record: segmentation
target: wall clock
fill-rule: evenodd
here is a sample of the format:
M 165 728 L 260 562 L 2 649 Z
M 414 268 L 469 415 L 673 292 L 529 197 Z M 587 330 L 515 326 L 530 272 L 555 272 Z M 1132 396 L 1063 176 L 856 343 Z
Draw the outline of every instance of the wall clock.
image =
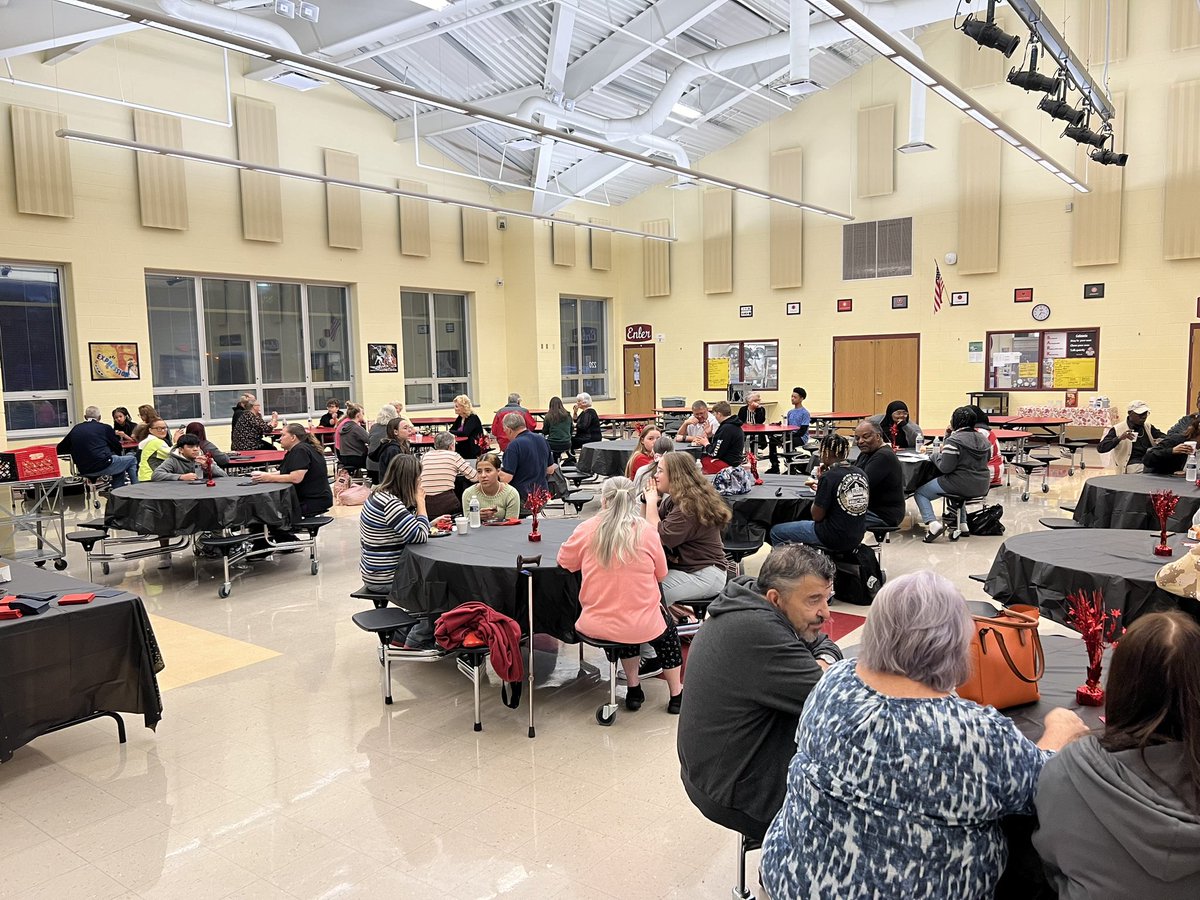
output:
M 1046 321 L 1051 316 L 1051 309 L 1047 304 L 1039 303 L 1032 308 L 1031 313 L 1035 321 L 1042 322 Z

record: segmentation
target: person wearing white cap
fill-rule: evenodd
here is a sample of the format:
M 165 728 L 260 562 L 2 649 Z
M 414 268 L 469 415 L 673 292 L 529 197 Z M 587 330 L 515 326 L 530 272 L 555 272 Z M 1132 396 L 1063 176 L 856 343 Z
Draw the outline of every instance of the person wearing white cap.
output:
M 1110 462 L 1118 471 L 1130 474 L 1141 473 L 1143 469 L 1143 461 L 1146 451 L 1160 442 L 1165 435 L 1147 421 L 1150 408 L 1143 401 L 1134 401 L 1128 406 L 1126 423 L 1122 426 L 1115 426 L 1109 429 L 1099 444 L 1098 450 L 1102 453 L 1111 452 Z

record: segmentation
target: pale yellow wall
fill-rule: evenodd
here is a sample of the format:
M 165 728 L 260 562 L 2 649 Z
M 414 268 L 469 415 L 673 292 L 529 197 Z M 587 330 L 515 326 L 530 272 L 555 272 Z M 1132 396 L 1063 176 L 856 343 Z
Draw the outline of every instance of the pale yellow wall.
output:
M 921 415 L 926 424 L 940 424 L 983 383 L 982 365 L 967 363 L 967 343 L 992 330 L 1031 330 L 1030 305 L 1012 303 L 1013 288 L 1034 287 L 1036 300 L 1052 305 L 1051 327 L 1101 326 L 1100 392 L 1117 404 L 1140 398 L 1152 406 L 1154 422 L 1169 425 L 1183 412 L 1186 391 L 1188 327 L 1195 320 L 1200 284 L 1200 260 L 1169 262 L 1162 259 L 1162 218 L 1168 85 L 1200 78 L 1200 50 L 1168 52 L 1167 4 L 1144 3 L 1131 19 L 1129 58 L 1110 67 L 1111 89 L 1128 93 L 1125 148 L 1131 155 L 1126 172 L 1121 264 L 1075 269 L 1071 264 L 1071 215 L 1064 208 L 1078 195 L 1011 147 L 1003 151 L 1000 271 L 993 275 L 959 276 L 953 266 L 941 265 L 948 291 L 970 291 L 970 306 L 932 312 L 933 260 L 957 248 L 956 172 L 959 113 L 935 95 L 929 94 L 927 135 L 937 152 L 896 156 L 896 193 L 868 200 L 855 198 L 853 162 L 857 110 L 886 103 L 897 103 L 897 143 L 907 142 L 909 78 L 883 60 L 702 161 L 699 168 L 752 184 L 768 184 L 768 153 L 791 145 L 805 148 L 804 198 L 866 220 L 906 216 L 914 217 L 914 276 L 853 282 L 841 281 L 841 223 L 805 214 L 803 289 L 774 291 L 769 286 L 768 203 L 740 195 L 735 202 L 734 292 L 715 297 L 703 294 L 699 191 L 652 190 L 619 208 L 620 224 L 632 228 L 647 219 L 669 215 L 680 240 L 673 248 L 671 297 L 643 298 L 640 248 L 621 244 L 619 298 L 625 322 L 647 322 L 666 337 L 658 352 L 658 394 L 699 395 L 703 340 L 779 338 L 781 343 L 781 393 L 775 397 L 785 406 L 792 385 L 807 387 L 810 409 L 830 408 L 833 335 L 919 332 L 922 336 Z M 1074 159 L 1074 143 L 1057 137 L 1062 127 L 1035 109 L 1038 96 L 1003 84 L 976 90 L 975 95 L 1063 163 Z M 945 24 L 928 30 L 918 40 L 932 65 L 953 75 L 959 67 L 962 36 Z M 1062 402 L 1062 392 L 1013 393 L 1012 404 Z M 1081 300 L 1085 282 L 1106 282 L 1105 300 Z M 909 294 L 908 311 L 891 311 L 892 294 Z M 854 313 L 836 313 L 837 298 L 854 298 Z M 802 301 L 801 317 L 785 316 L 786 301 Z M 741 304 L 754 304 L 754 319 L 738 319 Z M 1048 5 L 1061 24 L 1065 3 Z
M 491 263 L 484 265 L 461 262 L 459 208 L 435 204 L 430 210 L 432 249 L 429 259 L 400 256 L 397 201 L 382 195 L 363 193 L 364 247 L 360 252 L 327 247 L 325 187 L 293 180 L 283 180 L 284 240 L 280 245 L 242 240 L 237 173 L 230 169 L 186 162 L 190 230 L 174 233 L 140 226 L 134 153 L 74 142 L 70 149 L 76 208 L 74 220 L 16 214 L 8 104 L 27 105 L 62 112 L 73 129 L 133 139 L 132 113 L 128 108 L 0 83 L 0 258 L 64 266 L 77 414 L 91 402 L 105 409 L 149 402 L 153 391 L 143 272 L 153 270 L 350 284 L 357 399 L 371 412 L 404 394 L 401 375 L 367 375 L 364 354 L 367 341 L 400 342 L 399 295 L 402 288 L 464 292 L 471 296 L 473 398 L 485 414 L 502 404 L 510 388 L 524 391 L 533 406 L 557 391 L 559 292 L 608 297 L 614 292 L 585 267 L 551 267 L 548 228 L 510 217 L 508 232 L 489 227 Z M 415 167 L 411 145 L 395 143 L 392 122 L 334 84 L 305 94 L 241 77 L 241 61 L 232 55 L 233 91 L 276 104 L 281 166 L 320 173 L 324 146 L 359 154 L 361 181 L 391 185 L 397 177 L 423 181 L 431 191 L 503 205 L 528 205 L 519 193 L 497 198 L 480 182 Z M 17 76 L 207 116 L 224 116 L 222 54 L 197 43 L 142 31 L 91 49 L 53 69 L 32 58 L 17 60 Z M 87 340 L 138 341 L 144 379 L 135 383 L 90 382 L 87 375 Z M 236 157 L 234 130 L 185 120 L 184 143 L 189 150 Z M 447 167 L 448 162 L 424 147 L 422 161 Z M 225 429 L 217 428 L 213 436 L 224 441 Z

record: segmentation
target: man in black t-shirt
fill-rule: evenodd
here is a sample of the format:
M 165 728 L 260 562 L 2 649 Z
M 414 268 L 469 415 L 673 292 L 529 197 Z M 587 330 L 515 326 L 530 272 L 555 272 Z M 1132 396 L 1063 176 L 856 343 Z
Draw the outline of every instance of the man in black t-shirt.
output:
M 704 474 L 714 474 L 724 468 L 741 465 L 745 460 L 745 437 L 742 429 L 743 421 L 732 415 L 732 410 L 727 401 L 719 401 L 712 406 L 711 411 L 719 424 L 701 459 Z
M 867 531 L 877 528 L 898 526 L 905 516 L 904 476 L 902 467 L 892 448 L 884 443 L 880 425 L 864 419 L 856 428 L 854 436 L 860 454 L 855 464 L 865 472 L 869 485 L 869 503 L 865 521 Z
M 811 507 L 811 521 L 805 520 L 778 524 L 771 529 L 769 539 L 770 544 L 800 543 L 820 546 L 836 552 L 851 551 L 860 544 L 866 531 L 865 518 L 869 503 L 869 486 L 865 473 L 846 462 L 849 446 L 848 439 L 831 432 L 822 441 L 820 450 L 821 465 L 825 470 L 816 485 L 816 494 Z
M 333 496 L 329 483 L 324 455 L 311 439 L 303 426 L 293 423 L 285 428 L 280 438 L 280 444 L 285 454 L 279 473 L 255 472 L 251 479 L 256 483 L 291 483 L 296 492 L 302 514 L 306 517 L 318 515 L 328 510 L 333 504 Z

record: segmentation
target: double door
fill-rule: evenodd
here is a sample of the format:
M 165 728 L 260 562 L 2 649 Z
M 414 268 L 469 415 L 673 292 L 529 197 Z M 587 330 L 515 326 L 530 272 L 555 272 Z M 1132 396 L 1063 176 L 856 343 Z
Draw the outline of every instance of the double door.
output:
M 902 400 L 908 405 L 911 421 L 919 423 L 919 388 L 920 336 L 910 334 L 839 337 L 833 338 L 833 407 L 838 411 L 867 412 L 871 415 L 882 414 L 891 400 Z

